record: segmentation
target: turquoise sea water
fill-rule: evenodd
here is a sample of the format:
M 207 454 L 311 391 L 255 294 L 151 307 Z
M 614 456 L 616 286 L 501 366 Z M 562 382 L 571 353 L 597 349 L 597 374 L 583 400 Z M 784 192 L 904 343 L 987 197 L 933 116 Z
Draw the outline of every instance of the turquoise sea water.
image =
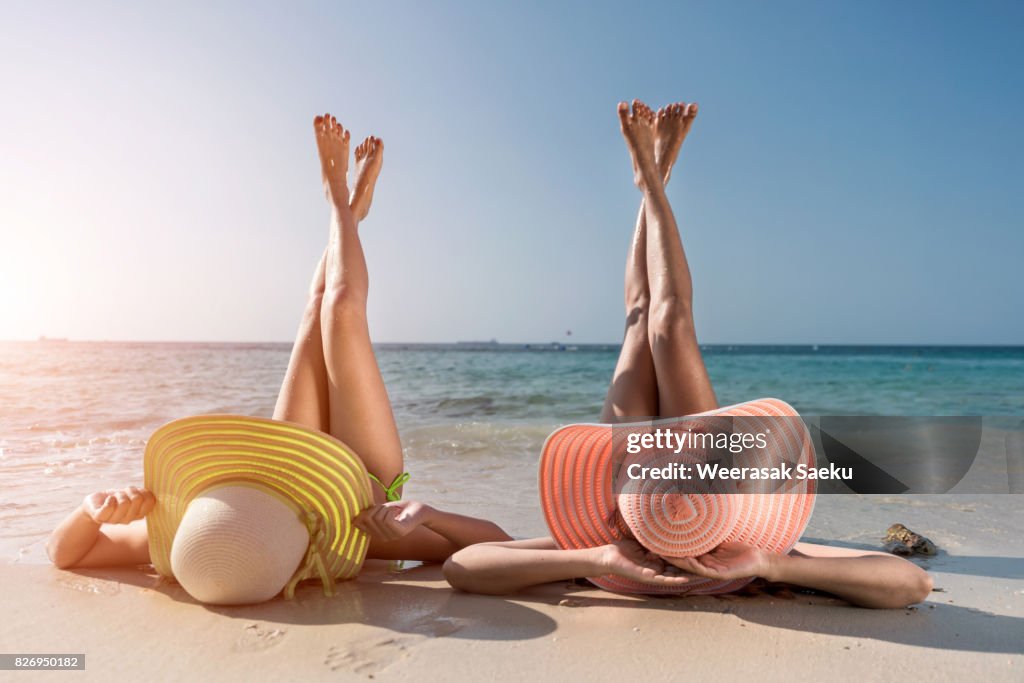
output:
M 207 344 L 34 342 L 0 344 L 0 558 L 43 562 L 42 541 L 61 517 L 91 491 L 141 482 L 141 457 L 148 435 L 167 420 L 214 411 L 270 416 L 290 352 L 290 344 Z M 515 531 L 538 533 L 535 462 L 544 439 L 559 424 L 597 419 L 617 355 L 616 346 L 498 345 L 392 345 L 378 346 L 378 356 L 403 439 L 408 467 L 415 475 L 406 493 L 476 513 L 500 499 L 503 518 Z M 722 405 L 764 396 L 782 397 L 804 414 L 1024 416 L 1024 347 L 882 347 L 706 346 L 705 360 Z
M 1024 415 L 1024 347 L 704 346 L 705 361 L 721 404 L 726 405 L 764 396 L 780 397 L 807 414 L 918 415 Z M 456 418 L 488 416 L 510 421 L 540 419 L 560 421 L 595 420 L 618 355 L 618 346 L 537 346 L 503 345 L 465 350 L 451 346 L 384 345 L 378 355 L 398 412 L 413 420 L 430 419 L 439 415 Z

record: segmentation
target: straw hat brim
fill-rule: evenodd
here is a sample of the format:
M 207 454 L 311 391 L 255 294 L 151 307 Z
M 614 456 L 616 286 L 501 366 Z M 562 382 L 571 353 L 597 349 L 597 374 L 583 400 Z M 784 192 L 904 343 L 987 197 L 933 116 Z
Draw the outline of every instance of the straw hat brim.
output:
M 156 505 L 146 517 L 151 560 L 158 573 L 172 578 L 170 555 L 173 540 L 190 502 L 202 492 L 223 484 L 248 482 L 259 484 L 303 511 L 319 518 L 324 533 L 323 558 L 332 578 L 343 581 L 357 575 L 366 555 L 370 538 L 351 524 L 354 517 L 373 503 L 370 483 L 364 464 L 344 443 L 326 434 L 293 423 L 238 415 L 203 415 L 176 420 L 158 429 L 148 441 L 144 457 L 144 486 L 156 496 Z
M 554 540 L 561 549 L 577 549 L 594 547 L 631 537 L 643 540 L 656 534 L 643 527 L 648 521 L 635 518 L 636 510 L 618 510 L 616 476 L 624 459 L 623 451 L 612 442 L 616 430 L 650 429 L 652 422 L 620 424 L 575 424 L 558 429 L 546 441 L 540 458 L 539 485 L 542 510 Z M 734 524 L 731 529 L 702 529 L 693 533 L 713 534 L 717 542 L 738 541 L 778 553 L 788 553 L 803 533 L 813 510 L 815 495 L 814 480 L 806 480 L 784 493 L 733 494 L 732 509 L 728 517 Z M 718 416 L 722 417 L 795 418 L 776 422 L 777 426 L 793 431 L 797 446 L 794 461 L 814 466 L 813 445 L 795 410 L 778 399 L 760 399 L 688 417 Z M 733 591 L 748 583 L 750 579 L 728 580 L 696 579 L 682 587 L 640 583 L 612 575 L 588 578 L 602 588 L 622 593 L 721 593 Z M 698 547 L 702 539 L 676 537 L 671 541 L 681 547 Z M 684 552 L 673 553 L 669 547 L 658 549 L 666 556 L 691 556 Z M 631 532 L 630 525 L 639 525 L 636 533 Z

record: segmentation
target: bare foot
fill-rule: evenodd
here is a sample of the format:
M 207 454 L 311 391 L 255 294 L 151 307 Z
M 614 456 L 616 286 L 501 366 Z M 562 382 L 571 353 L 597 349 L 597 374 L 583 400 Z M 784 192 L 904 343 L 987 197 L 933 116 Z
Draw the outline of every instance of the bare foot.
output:
M 374 187 L 382 166 L 383 154 L 383 140 L 370 135 L 355 149 L 356 171 L 356 179 L 350 202 L 351 209 L 356 221 L 362 221 L 368 213 L 372 202 Z
M 622 131 L 633 162 L 635 183 L 641 189 L 652 187 L 660 181 L 654 155 L 654 114 L 646 105 L 638 100 L 632 100 L 632 112 L 624 101 L 617 106 Z
M 314 118 L 314 126 L 318 151 L 321 163 L 323 182 L 328 201 L 337 207 L 343 206 L 348 207 L 347 175 L 350 133 L 329 114 Z
M 658 111 L 655 121 L 655 158 L 659 172 L 666 185 L 671 175 L 672 168 L 677 159 L 681 146 L 689 131 L 697 114 L 698 107 L 696 103 L 689 104 L 681 102 L 665 106 Z

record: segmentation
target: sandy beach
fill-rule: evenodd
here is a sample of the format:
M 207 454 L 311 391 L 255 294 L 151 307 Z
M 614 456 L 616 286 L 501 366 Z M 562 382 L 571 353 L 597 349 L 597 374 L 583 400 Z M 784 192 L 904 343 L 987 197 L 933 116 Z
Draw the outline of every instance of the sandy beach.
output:
M 42 537 L 0 568 L 1 651 L 13 654 L 85 654 L 85 671 L 3 673 L 1 680 L 108 680 L 112 676 L 154 675 L 160 680 L 476 680 L 602 680 L 756 676 L 760 680 L 954 680 L 1019 681 L 1024 675 L 1024 547 L 1019 520 L 1024 519 L 1024 496 L 1006 493 L 1005 431 L 985 431 L 980 454 L 958 490 L 992 492 L 936 495 L 820 495 L 803 541 L 879 550 L 885 530 L 897 521 L 929 537 L 940 548 L 937 556 L 914 559 L 934 577 L 935 589 L 924 603 L 905 609 L 875 610 L 855 608 L 831 597 L 767 586 L 752 595 L 651 598 L 618 595 L 570 582 L 546 585 L 511 596 L 493 597 L 457 593 L 446 584 L 438 566 L 368 562 L 358 579 L 339 584 L 336 596 L 327 599 L 316 584 L 301 585 L 294 601 L 276 600 L 250 607 L 213 608 L 197 603 L 175 584 L 160 580 L 151 570 L 58 570 L 42 563 Z M 535 469 L 508 461 L 471 492 L 446 486 L 441 465 L 420 467 L 408 496 L 469 514 L 492 516 L 520 537 L 547 533 L 535 497 Z M 502 495 L 502 484 L 520 495 Z
M 935 579 L 936 590 L 926 602 L 910 609 L 872 610 L 853 608 L 827 596 L 772 592 L 752 596 L 644 598 L 621 596 L 572 584 L 553 584 L 505 598 L 452 592 L 435 565 L 400 569 L 387 563 L 370 563 L 358 580 L 340 585 L 337 596 L 326 599 L 315 585 L 302 586 L 295 599 L 242 608 L 209 608 L 196 603 L 178 586 L 161 583 L 154 575 L 130 570 L 60 571 L 48 566 L 8 565 L 0 568 L 4 614 L 0 638 L 7 653 L 85 653 L 85 672 L 21 672 L 15 680 L 155 675 L 162 680 L 475 680 L 538 680 L 648 678 L 656 680 L 751 675 L 761 680 L 899 680 L 1020 680 L 1024 673 L 1024 547 L 1016 523 L 1024 515 L 1024 496 L 945 496 L 901 497 L 822 496 L 806 539 L 857 547 L 880 547 L 875 535 L 897 520 L 929 534 L 942 551 L 923 563 Z
M 1024 683 L 1024 214 L 1020 178 L 1024 3 L 85 3 L 6 3 L 0 28 L 0 303 L 0 681 L 241 681 L 771 682 Z M 366 560 L 351 522 L 372 536 L 374 556 L 442 559 L 461 549 L 462 588 L 483 592 L 602 570 L 679 587 L 690 581 L 657 559 L 731 583 L 756 572 L 831 589 L 861 604 L 907 607 L 862 609 L 828 593 L 757 579 L 728 595 L 623 595 L 577 577 L 502 596 L 462 593 L 446 583 L 441 564 Z M 893 526 L 920 553 L 903 562 L 803 547 L 805 558 L 766 558 L 802 542 L 881 552 Z M 662 493 L 803 489 L 810 453 L 796 416 L 805 421 L 816 449 L 814 495 L 687 499 Z M 554 536 L 563 547 L 607 544 L 617 530 L 637 541 L 567 553 L 520 542 L 506 549 L 471 547 L 482 541 Z M 601 420 L 627 448 L 628 463 L 601 438 L 549 439 L 557 429 Z M 12 670 L 14 658 L 83 657 L 78 670 Z M 694 429 L 653 421 L 667 441 L 644 446 L 648 415 L 700 417 Z M 327 597 L 318 581 L 287 579 L 354 575 Z

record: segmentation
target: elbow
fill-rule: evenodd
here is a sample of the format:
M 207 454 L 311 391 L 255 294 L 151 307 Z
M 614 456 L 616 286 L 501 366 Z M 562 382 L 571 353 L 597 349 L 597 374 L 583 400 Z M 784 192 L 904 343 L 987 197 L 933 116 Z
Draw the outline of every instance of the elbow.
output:
M 51 538 L 46 547 L 46 552 L 49 559 L 53 565 L 59 569 L 65 570 L 72 568 L 76 563 L 64 553 L 60 552 L 60 549 L 55 541 Z
M 885 608 L 904 608 L 925 601 L 931 592 L 934 585 L 933 580 L 929 574 L 915 565 L 913 571 L 907 575 L 897 590 L 893 590 L 881 604 L 874 606 Z
M 919 603 L 925 601 L 932 591 L 934 586 L 933 578 L 924 570 L 918 569 L 918 575 L 912 583 L 908 591 L 910 599 L 909 604 Z
M 489 571 L 485 568 L 472 568 L 473 557 L 467 557 L 464 551 L 458 551 L 446 560 L 443 566 L 443 576 L 452 588 L 463 592 L 490 595 L 500 595 L 510 593 L 497 577 L 489 575 Z
M 460 553 L 457 552 L 445 560 L 442 570 L 445 579 L 451 587 L 457 590 L 468 592 L 472 592 L 472 574 L 459 560 Z

